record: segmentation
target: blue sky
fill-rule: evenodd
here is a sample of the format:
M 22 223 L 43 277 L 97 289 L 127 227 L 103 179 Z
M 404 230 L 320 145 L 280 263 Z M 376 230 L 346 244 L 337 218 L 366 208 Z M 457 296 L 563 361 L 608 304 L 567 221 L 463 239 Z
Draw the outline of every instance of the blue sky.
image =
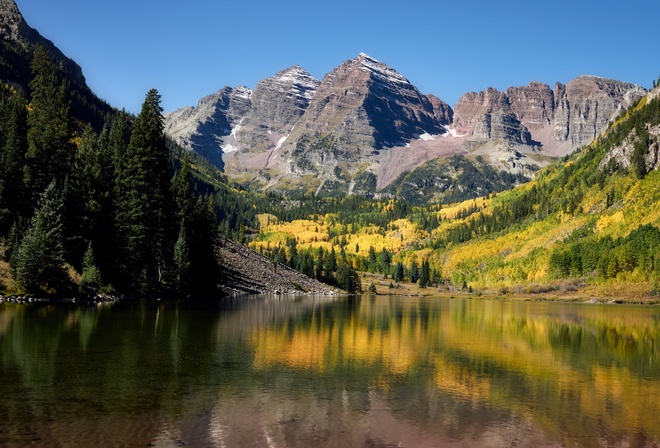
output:
M 509 86 L 526 85 L 532 81 L 565 83 L 580 75 L 591 74 L 640 84 L 648 88 L 660 75 L 657 22 L 660 17 L 660 0 L 491 1 L 473 0 L 432 2 L 417 0 L 395 1 L 336 0 L 332 2 L 244 0 L 240 2 L 200 0 L 125 0 L 101 1 L 79 0 L 15 0 L 28 23 L 80 64 L 90 86 L 97 94 L 116 107 L 137 113 L 148 89 L 157 88 L 162 96 L 164 110 L 170 111 L 189 105 L 227 85 L 254 87 L 259 80 L 297 63 L 319 79 L 344 61 L 364 52 L 396 69 L 424 93 L 432 93 L 453 106 L 463 93 L 482 90 L 489 86 L 504 90 Z

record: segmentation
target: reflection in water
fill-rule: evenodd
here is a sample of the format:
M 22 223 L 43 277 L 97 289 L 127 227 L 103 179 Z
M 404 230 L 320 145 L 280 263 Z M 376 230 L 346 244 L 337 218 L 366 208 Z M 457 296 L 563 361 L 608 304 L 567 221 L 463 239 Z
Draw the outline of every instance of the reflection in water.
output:
M 270 297 L 238 299 L 204 307 L 168 303 L 101 306 L 1 304 L 0 314 L 0 445 L 87 446 L 290 446 L 562 446 L 589 447 L 612 446 L 651 447 L 660 444 L 660 359 L 660 312 L 658 308 L 516 302 L 370 297 L 356 300 L 300 299 Z

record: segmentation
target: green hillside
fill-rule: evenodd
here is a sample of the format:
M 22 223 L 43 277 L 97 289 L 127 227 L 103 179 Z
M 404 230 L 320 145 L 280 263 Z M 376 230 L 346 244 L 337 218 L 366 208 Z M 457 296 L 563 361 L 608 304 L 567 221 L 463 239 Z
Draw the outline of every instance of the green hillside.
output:
M 630 300 L 654 299 L 660 277 L 660 174 L 657 169 L 660 115 L 660 100 L 647 97 L 621 115 L 597 141 L 545 169 L 532 181 L 510 191 L 449 206 L 438 205 L 410 206 L 401 201 L 367 202 L 329 214 L 315 213 L 297 221 L 283 222 L 274 217 L 262 220 L 261 232 L 251 246 L 267 253 L 277 253 L 295 239 L 297 252 L 337 249 L 358 269 L 381 273 L 391 279 L 402 264 L 404 281 L 418 280 L 420 267 L 428 262 L 431 279 L 422 279 L 430 285 L 442 285 L 444 290 L 467 289 L 480 292 L 533 294 L 538 293 L 608 296 Z

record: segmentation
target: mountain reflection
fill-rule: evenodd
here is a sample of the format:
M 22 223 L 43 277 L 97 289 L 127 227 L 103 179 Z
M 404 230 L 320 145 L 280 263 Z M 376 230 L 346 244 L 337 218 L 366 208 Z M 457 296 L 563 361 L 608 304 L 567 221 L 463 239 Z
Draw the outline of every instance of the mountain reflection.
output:
M 93 442 L 100 446 L 138 445 L 173 446 L 180 442 L 195 446 L 469 446 L 656 446 L 660 440 L 660 367 L 658 347 L 660 340 L 660 312 L 657 308 L 521 302 L 373 297 L 350 300 L 271 298 L 241 298 L 203 306 L 171 303 L 98 306 L 0 304 L 0 443 L 18 444 L 35 439 L 62 446 Z
M 453 399 L 502 411 L 514 411 L 561 441 L 563 434 L 578 434 L 582 437 L 606 437 L 602 428 L 618 439 L 657 440 L 660 428 L 657 418 L 660 411 L 660 366 L 658 355 L 660 328 L 656 310 L 617 307 L 484 301 L 435 301 L 378 297 L 374 300 L 362 300 L 356 309 L 331 308 L 317 311 L 311 319 L 287 321 L 276 327 L 256 327 L 250 338 L 254 351 L 254 368 L 266 370 L 279 365 L 294 369 L 311 369 L 323 374 L 341 377 L 347 372 L 361 367 L 365 375 L 363 383 L 386 394 L 405 383 L 424 388 L 433 387 Z

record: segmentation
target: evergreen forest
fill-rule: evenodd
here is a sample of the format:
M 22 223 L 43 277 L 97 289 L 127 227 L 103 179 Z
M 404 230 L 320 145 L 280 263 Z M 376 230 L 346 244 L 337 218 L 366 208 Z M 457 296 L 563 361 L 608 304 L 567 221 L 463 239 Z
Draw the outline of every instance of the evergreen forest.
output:
M 3 277 L 2 288 L 8 292 L 53 293 L 100 290 L 131 293 L 186 293 L 212 291 L 218 281 L 219 273 L 215 248 L 218 228 L 215 198 L 209 191 L 197 195 L 191 168 L 193 162 L 187 157 L 176 158 L 164 135 L 161 99 L 156 89 L 147 92 L 140 114 L 134 117 L 122 112 L 112 113 L 100 129 L 73 120 L 70 90 L 53 60 L 43 47 L 38 47 L 33 58 L 29 100 L 19 91 L 5 85 L 0 96 L 0 233 L 5 261 L 9 266 Z

